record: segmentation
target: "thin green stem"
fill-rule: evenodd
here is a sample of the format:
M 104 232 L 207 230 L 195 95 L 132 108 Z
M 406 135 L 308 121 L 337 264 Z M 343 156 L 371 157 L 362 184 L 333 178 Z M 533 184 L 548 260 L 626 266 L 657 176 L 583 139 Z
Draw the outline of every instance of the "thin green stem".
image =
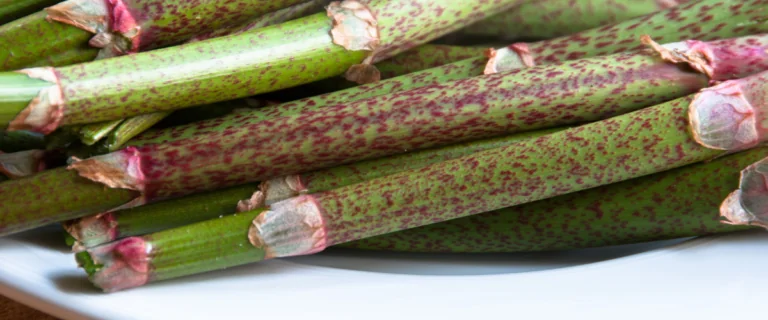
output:
M 204 193 L 197 195 L 150 204 L 133 208 L 95 215 L 74 220 L 66 223 L 65 227 L 69 234 L 77 241 L 76 247 L 91 247 L 126 237 L 146 234 L 191 224 L 235 213 L 239 200 L 248 199 L 257 189 L 258 185 L 245 185 L 236 187 Z
M 82 126 L 79 131 L 79 135 L 80 141 L 86 145 L 92 145 L 104 138 L 124 121 L 120 119 L 118 120 L 111 120 L 106 122 L 90 124 Z

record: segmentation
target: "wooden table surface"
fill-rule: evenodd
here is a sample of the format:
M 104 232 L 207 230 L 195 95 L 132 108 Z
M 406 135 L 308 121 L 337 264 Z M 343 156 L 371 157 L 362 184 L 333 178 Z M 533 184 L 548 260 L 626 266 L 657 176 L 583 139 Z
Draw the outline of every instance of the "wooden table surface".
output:
M 3 296 L 0 296 L 0 319 L 5 320 L 59 320 L 59 319 L 46 314 L 16 302 Z

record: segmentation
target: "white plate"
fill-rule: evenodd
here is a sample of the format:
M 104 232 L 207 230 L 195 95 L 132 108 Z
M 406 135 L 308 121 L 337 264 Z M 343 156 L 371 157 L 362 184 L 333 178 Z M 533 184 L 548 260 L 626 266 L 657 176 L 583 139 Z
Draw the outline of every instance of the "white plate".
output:
M 583 319 L 732 319 L 751 314 L 764 318 L 763 304 L 768 298 L 768 233 L 757 231 L 691 240 L 554 253 L 519 254 L 441 255 L 371 253 L 347 250 L 334 250 L 315 256 L 271 261 L 154 284 L 146 287 L 113 294 L 101 294 L 89 285 L 62 244 L 59 230 L 48 229 L 0 239 L 0 293 L 65 319 L 366 319 L 440 318 L 445 319 L 552 318 Z

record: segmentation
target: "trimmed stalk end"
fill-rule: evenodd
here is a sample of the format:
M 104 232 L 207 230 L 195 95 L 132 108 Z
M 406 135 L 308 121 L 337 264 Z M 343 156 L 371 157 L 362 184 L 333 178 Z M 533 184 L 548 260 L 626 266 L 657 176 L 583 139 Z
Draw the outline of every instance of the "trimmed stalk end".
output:
M 749 78 L 727 81 L 715 86 L 703 89 L 695 95 L 689 106 L 689 122 L 695 140 L 702 145 L 712 149 L 732 151 L 744 150 L 758 145 L 763 138 L 763 133 L 759 126 L 760 122 L 760 112 L 750 103 L 742 87 L 742 81 Z
M 304 195 L 273 204 L 270 209 L 259 214 L 253 221 L 248 233 L 248 237 L 251 244 L 265 252 L 265 259 L 313 254 L 322 251 L 328 246 L 326 226 L 323 213 L 312 195 Z
M 660 45 L 654 41 L 649 35 L 642 35 L 640 39 L 643 44 L 648 46 L 657 53 L 665 61 L 676 64 L 681 63 L 689 65 L 693 69 L 706 75 L 711 79 L 714 77 L 715 63 L 714 54 L 711 49 L 706 43 L 698 41 L 677 42 L 664 45 Z
M 497 50 L 491 48 L 486 51 L 486 57 L 489 59 L 485 67 L 484 72 L 485 75 L 508 71 L 532 67 L 536 65 L 527 44 L 523 43 L 516 43 L 504 48 Z
M 46 152 L 43 150 L 28 150 L 14 153 L 4 153 L 0 152 L 0 173 L 1 173 L 12 179 L 17 179 L 32 175 L 46 169 L 46 165 L 44 159 Z
M 237 205 L 237 212 L 243 212 L 252 211 L 261 208 L 265 207 L 264 199 L 264 195 L 261 191 L 257 191 L 248 199 L 239 201 Z
M 32 99 L 28 105 L 10 122 L 7 130 L 12 131 L 23 130 L 47 134 L 53 132 L 60 124 L 64 116 L 64 97 L 60 86 L 58 83 L 58 77 L 55 68 L 45 67 L 41 68 L 24 69 L 16 72 L 25 73 L 29 78 L 39 79 L 50 83 L 53 85 L 41 89 L 36 97 Z
M 362 50 L 371 51 L 371 55 L 364 60 L 361 64 L 357 64 L 350 67 L 345 74 L 346 79 L 361 84 L 372 83 L 380 80 L 381 76 L 379 71 L 372 63 L 377 50 L 380 45 L 380 38 L 378 22 L 372 11 L 364 4 L 355 0 L 345 0 L 343 1 L 334 1 L 327 6 L 327 15 L 331 18 L 332 22 L 331 36 L 334 43 L 345 48 L 346 50 L 357 51 Z
M 264 194 L 264 204 L 269 205 L 290 198 L 295 197 L 308 192 L 306 185 L 302 180 L 300 175 L 289 175 L 268 180 L 261 183 L 259 187 L 260 191 Z
M 72 247 L 73 252 L 80 252 L 90 247 L 114 241 L 118 235 L 117 229 L 118 223 L 111 212 L 109 212 L 72 220 L 64 223 L 63 227 L 74 240 Z
M 725 223 L 741 225 L 754 225 L 768 228 L 768 191 L 768 157 L 753 164 L 742 170 L 739 189 L 731 193 L 722 204 L 720 209 L 722 217 L 726 219 Z
M 92 248 L 76 254 L 76 260 L 78 264 L 88 275 L 92 283 L 106 292 L 112 292 L 145 285 L 150 279 L 150 259 L 151 245 L 139 237 L 132 237 Z
M 140 46 L 139 37 L 141 29 L 130 11 L 122 1 L 84 0 L 70 0 L 45 9 L 47 13 L 47 19 L 70 25 L 96 35 L 88 42 L 92 47 L 101 48 L 97 60 L 122 55 L 129 53 L 138 52 Z
M 77 171 L 79 175 L 85 178 L 105 185 L 112 188 L 120 188 L 139 191 L 144 191 L 144 181 L 140 166 L 140 159 L 136 148 L 130 147 L 119 151 L 82 160 L 74 158 L 74 162 L 68 166 L 68 169 Z

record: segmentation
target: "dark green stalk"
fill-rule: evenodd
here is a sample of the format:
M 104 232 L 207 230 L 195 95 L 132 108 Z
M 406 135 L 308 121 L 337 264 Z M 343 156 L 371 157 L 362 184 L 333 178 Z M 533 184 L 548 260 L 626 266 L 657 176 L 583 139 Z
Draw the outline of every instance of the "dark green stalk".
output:
M 0 0 L 0 25 L 7 23 L 22 17 L 40 10 L 46 7 L 60 2 L 60 0 Z
M 372 71 L 367 62 L 378 62 L 494 13 L 507 9 L 521 0 L 507 0 L 482 3 L 428 0 L 374 0 L 369 3 L 370 11 L 357 7 L 358 2 L 348 0 L 328 9 L 334 12 L 331 17 L 323 13 L 237 35 L 222 37 L 170 48 L 59 68 L 43 73 L 57 80 L 49 85 L 67 93 L 57 96 L 61 101 L 55 105 L 31 103 L 27 109 L 63 109 L 62 114 L 50 114 L 49 118 L 34 122 L 19 118 L 10 128 L 38 130 L 46 133 L 61 125 L 88 123 L 118 119 L 141 114 L 170 110 L 239 98 L 298 85 L 344 73 L 351 77 L 369 75 Z M 27 95 L 28 101 L 32 101 L 35 95 Z M 334 26 L 334 21 L 344 21 Z
M 211 220 L 179 228 L 172 229 L 140 237 L 132 237 L 90 249 L 76 254 L 78 265 L 87 271 L 90 280 L 106 291 L 114 291 L 142 285 L 147 282 L 173 278 L 212 270 L 222 269 L 236 265 L 263 260 L 266 252 L 249 244 L 247 236 L 252 220 L 261 213 L 261 209 L 228 216 L 224 218 Z M 118 268 L 112 264 L 122 260 L 155 261 L 152 271 L 144 267 L 144 263 Z M 139 250 L 149 247 L 156 247 L 171 251 L 167 255 L 157 251 L 143 253 Z M 112 273 L 114 269 L 125 274 Z M 172 260 L 181 258 L 176 263 Z
M 38 133 L 23 131 L 15 131 L 13 132 L 0 132 L 0 151 L 5 152 L 15 152 L 34 149 L 43 149 L 45 146 L 45 136 Z
M 511 41 L 517 39 L 543 39 L 563 36 L 598 27 L 625 21 L 661 10 L 665 10 L 688 1 L 680 0 L 580 0 L 572 1 L 550 0 L 531 1 L 462 29 L 459 33 L 465 37 L 482 37 L 500 39 Z
M 706 162 L 601 187 L 477 215 L 346 243 L 342 247 L 364 249 L 421 252 L 507 252 L 559 250 L 616 245 L 705 235 L 740 230 L 746 228 L 723 224 L 718 214 L 719 201 L 724 198 L 738 181 L 739 169 L 764 156 L 767 150 L 763 147 Z
M 250 197 L 258 187 L 254 185 L 247 186 L 205 193 L 114 212 L 99 214 L 71 221 L 66 224 L 68 232 L 76 239 L 78 247 L 91 247 L 125 237 L 147 234 L 211 219 L 235 212 L 235 204 L 239 201 Z M 323 181 L 314 180 L 310 192 L 322 191 L 424 166 L 446 160 L 456 158 L 479 151 L 511 144 L 522 139 L 540 136 L 557 130 L 542 130 L 536 132 L 526 133 L 445 147 L 363 162 L 331 169 Z M 323 171 L 309 175 L 313 177 L 321 177 Z M 274 199 L 274 193 L 266 193 L 270 196 Z
M 689 109 L 716 110 L 710 107 L 728 108 L 729 104 L 702 98 L 718 92 L 724 97 L 729 96 L 734 85 L 765 81 L 766 74 L 741 81 L 724 83 L 706 94 L 701 93 L 612 118 L 452 160 L 324 192 L 299 196 L 273 204 L 264 212 L 257 210 L 140 237 L 132 237 L 84 251 L 77 257 L 95 285 L 107 291 L 122 290 L 169 278 L 215 270 L 265 259 L 312 254 L 330 246 L 504 208 L 610 184 L 716 158 L 726 152 L 702 146 L 691 133 L 696 118 L 688 119 Z M 763 109 L 768 108 L 768 101 L 760 100 L 754 106 Z
M 201 194 L 118 211 L 107 212 L 66 222 L 65 227 L 69 234 L 76 240 L 74 249 L 88 248 L 122 238 L 156 232 L 232 214 L 236 212 L 238 201 L 248 198 L 257 190 L 258 185 L 245 185 Z

